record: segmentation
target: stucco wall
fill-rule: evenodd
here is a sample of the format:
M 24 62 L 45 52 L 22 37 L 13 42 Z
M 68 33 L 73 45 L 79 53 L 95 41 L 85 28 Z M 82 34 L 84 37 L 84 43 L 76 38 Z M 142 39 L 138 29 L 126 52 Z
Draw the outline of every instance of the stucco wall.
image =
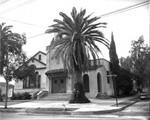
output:
M 46 72 L 50 70 L 60 69 L 64 68 L 63 63 L 61 59 L 59 60 L 54 59 L 54 57 L 52 60 L 52 57 L 54 53 L 55 49 L 53 49 L 53 50 L 48 47 L 47 46 L 47 51 L 46 66 Z M 50 94 L 52 91 L 52 82 L 51 78 L 46 77 L 46 88 L 49 92 Z M 67 83 L 66 87 L 66 91 L 69 92 L 68 89 L 67 89 L 70 83 L 70 82 L 67 78 L 66 81 L 66 85 Z
M 59 59 L 52 58 L 54 53 L 55 49 L 52 50 L 51 49 L 48 55 L 50 56 L 48 56 L 49 60 L 48 59 L 49 65 L 48 67 L 50 68 L 46 68 L 49 70 L 60 69 L 64 68 L 64 66 L 61 58 Z
M 46 89 L 46 75 L 45 74 L 46 70 L 45 69 L 36 70 L 40 73 L 38 74 L 41 75 L 41 80 L 40 83 L 41 81 L 40 86 L 42 89 Z
M 109 81 L 108 83 L 107 76 L 107 71 L 109 71 L 110 73 L 109 61 L 108 61 L 104 59 L 100 59 L 100 63 L 102 66 L 95 70 L 92 70 L 85 73 L 86 74 L 90 75 L 89 76 L 90 92 L 85 94 L 87 95 L 85 96 L 92 98 L 96 97 L 96 96 L 98 93 L 97 77 L 97 74 L 100 73 L 101 77 L 101 93 L 105 93 L 109 96 L 110 96 L 114 95 L 114 91 L 112 78 L 110 77 L 109 76 Z
M 100 67 L 95 70 L 91 70 L 85 73 L 82 74 L 88 74 L 89 78 L 89 86 L 90 92 L 86 93 L 86 96 L 91 98 L 95 98 L 98 93 L 97 76 L 98 73 L 100 73 L 101 77 L 101 93 L 105 93 L 110 96 L 113 95 L 113 85 L 111 77 L 110 79 L 110 83 L 108 83 L 107 78 L 107 71 L 110 71 L 109 63 L 110 62 L 104 59 L 99 59 L 101 60 L 97 60 L 97 63 L 99 63 L 103 66 L 98 66 Z M 57 69 L 61 69 L 65 67 L 64 66 L 63 63 L 61 59 L 58 61 L 55 59 L 51 59 L 52 56 L 54 52 L 55 51 L 48 48 L 50 50 L 47 53 L 47 64 L 46 71 Z M 73 86 L 73 82 L 72 80 L 73 76 L 69 75 L 68 76 L 66 80 L 66 91 L 67 93 L 71 93 L 72 91 Z M 51 92 L 51 85 L 52 87 L 51 79 L 48 79 L 47 77 L 47 86 L 48 84 L 47 89 L 48 87 L 50 94 Z M 92 66 L 92 62 L 91 60 L 91 64 Z

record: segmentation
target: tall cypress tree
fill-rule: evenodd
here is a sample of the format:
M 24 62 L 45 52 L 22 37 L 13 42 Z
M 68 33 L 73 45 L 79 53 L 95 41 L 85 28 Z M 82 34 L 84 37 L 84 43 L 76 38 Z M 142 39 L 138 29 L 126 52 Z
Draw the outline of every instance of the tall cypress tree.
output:
M 119 89 L 120 84 L 119 86 L 120 83 L 119 78 L 119 62 L 118 57 L 116 51 L 116 47 L 113 34 L 112 32 L 111 36 L 111 40 L 109 52 L 110 60 L 110 67 L 112 74 L 116 75 L 115 79 L 113 76 L 114 80 L 113 78 L 114 82 L 113 80 L 114 84 L 115 90 L 115 94 L 116 96 L 119 92 L 120 87 Z
M 117 75 L 119 71 L 119 61 L 116 51 L 116 47 L 113 34 L 112 32 L 111 36 L 111 40 L 109 52 L 110 59 L 111 65 L 110 66 L 112 73 Z

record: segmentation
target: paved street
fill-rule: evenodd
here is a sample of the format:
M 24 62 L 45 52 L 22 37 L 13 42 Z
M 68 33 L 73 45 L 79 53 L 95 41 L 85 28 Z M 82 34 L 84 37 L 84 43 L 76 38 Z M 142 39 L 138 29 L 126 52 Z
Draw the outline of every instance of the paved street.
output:
M 149 116 L 149 102 L 148 100 L 144 101 L 146 100 L 142 101 L 140 101 L 136 103 L 131 106 L 120 112 L 108 114 L 94 115 L 62 115 L 57 115 L 41 114 L 33 114 L 17 113 L 0 113 L 0 120 L 32 120 L 148 120 L 150 119 Z
M 124 117 L 128 119 L 129 118 L 140 120 L 149 120 L 150 118 L 150 101 L 148 100 L 140 100 L 140 101 L 136 103 L 122 111 L 115 113 L 112 115 L 117 115 L 121 118 L 125 118 Z

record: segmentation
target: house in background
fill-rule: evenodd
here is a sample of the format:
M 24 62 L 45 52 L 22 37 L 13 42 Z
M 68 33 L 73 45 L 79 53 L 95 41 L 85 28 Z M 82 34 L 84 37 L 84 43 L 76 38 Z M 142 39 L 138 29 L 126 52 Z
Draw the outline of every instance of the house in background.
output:
M 14 92 L 16 93 L 21 92 L 29 92 L 31 93 L 42 90 L 48 90 L 47 87 L 46 82 L 47 84 L 46 79 L 46 74 L 45 76 L 46 68 L 46 53 L 40 51 L 38 52 L 34 55 L 26 62 L 28 66 L 31 66 L 35 71 L 35 77 L 29 78 L 31 77 L 27 77 L 25 80 L 21 81 L 15 82 Z
M 105 94 L 108 96 L 112 96 L 114 95 L 114 91 L 112 77 L 110 77 L 106 76 L 111 74 L 110 68 L 110 64 L 109 61 L 106 60 L 102 58 L 103 59 L 98 59 L 96 62 L 96 68 L 94 65 L 94 61 L 92 60 L 89 61 L 90 66 L 88 71 L 82 75 L 83 79 L 83 82 L 86 94 L 87 97 L 94 98 L 99 95 L 101 94 Z M 73 90 L 74 81 L 72 80 L 73 76 L 73 74 L 69 74 L 65 68 L 64 70 L 64 65 L 62 60 L 61 59 L 57 60 L 53 58 L 52 59 L 53 53 L 56 51 L 53 49 L 49 48 L 49 46 L 47 46 L 47 57 L 46 68 L 47 82 L 49 94 L 55 94 L 59 93 L 66 94 L 71 94 Z

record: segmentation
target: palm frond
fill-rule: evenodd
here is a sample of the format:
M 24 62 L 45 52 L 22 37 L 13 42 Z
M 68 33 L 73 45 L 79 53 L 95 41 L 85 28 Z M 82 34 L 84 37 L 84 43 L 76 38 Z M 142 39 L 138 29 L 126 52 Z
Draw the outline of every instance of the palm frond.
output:
M 70 28 L 71 29 L 73 30 L 74 28 L 74 24 L 71 18 L 66 15 L 66 14 L 62 12 L 58 13 L 63 17 L 63 20 Z
M 106 39 L 101 31 L 98 30 L 101 28 L 105 28 L 107 23 L 103 22 L 99 22 L 97 21 L 101 18 L 99 17 L 91 17 L 93 13 L 89 15 L 86 16 L 86 9 L 81 9 L 80 12 L 77 12 L 76 8 L 74 6 L 71 12 L 71 17 L 70 17 L 66 14 L 62 12 L 59 13 L 59 15 L 64 19 L 62 20 L 54 19 L 55 24 L 54 24 L 48 27 L 50 28 L 46 30 L 46 33 L 56 33 L 55 38 L 55 40 L 51 43 L 50 47 L 56 49 L 53 57 L 56 58 L 61 57 L 64 63 L 64 65 L 67 69 L 71 69 L 74 70 L 77 68 L 81 70 L 82 71 L 87 70 L 88 66 L 89 56 L 93 56 L 91 57 L 95 60 L 99 58 L 99 53 L 103 54 L 102 53 L 101 50 L 97 45 L 96 43 L 98 42 L 109 48 L 109 40 Z
M 75 21 L 77 13 L 77 11 L 75 7 L 73 7 L 71 14 L 72 17 L 75 23 Z

